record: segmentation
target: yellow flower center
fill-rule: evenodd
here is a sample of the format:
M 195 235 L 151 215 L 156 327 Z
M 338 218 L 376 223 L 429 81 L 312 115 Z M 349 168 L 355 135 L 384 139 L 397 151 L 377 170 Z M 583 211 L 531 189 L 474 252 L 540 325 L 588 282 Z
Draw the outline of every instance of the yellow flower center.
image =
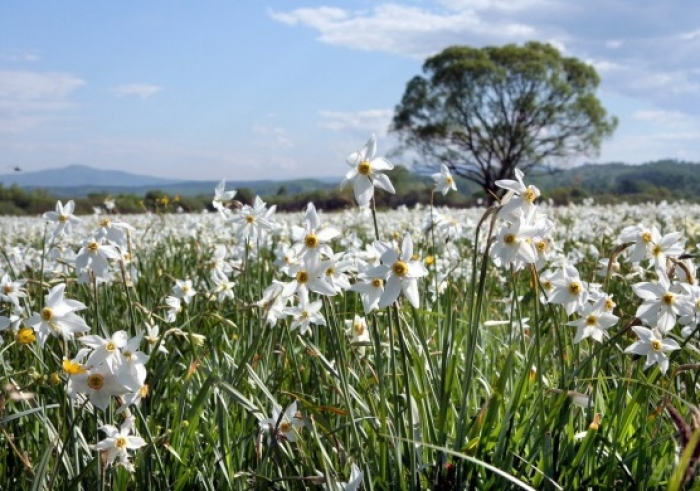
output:
M 652 236 L 650 232 L 646 231 L 641 234 L 641 238 L 643 242 L 648 243 L 650 243 L 652 240 Z
M 17 340 L 20 344 L 25 345 L 29 344 L 35 341 L 36 339 L 33 329 L 26 327 L 21 329 L 18 333 L 16 337 Z
M 392 270 L 395 275 L 400 277 L 404 277 L 408 272 L 408 265 L 404 262 L 399 260 L 394 263 L 392 267 Z
M 280 423 L 279 430 L 284 433 L 290 432 L 292 429 L 292 425 L 290 422 L 284 421 Z
M 431 255 L 426 257 L 425 262 L 428 265 L 432 265 L 435 261 L 435 260 L 434 256 Z
M 144 384 L 139 390 L 139 395 L 143 398 L 147 397 L 149 393 L 149 386 L 146 384 Z
M 86 373 L 86 369 L 79 363 L 69 360 L 65 359 L 62 363 L 63 370 L 70 375 L 74 375 L 84 373 Z
M 454 180 L 452 176 L 447 176 L 446 178 L 446 182 L 449 186 L 450 185 L 454 184 Z
M 655 257 L 656 256 L 660 255 L 663 251 L 661 247 L 662 246 L 657 245 L 653 247 L 652 253 Z
M 662 351 L 663 344 L 662 343 L 660 340 L 655 339 L 651 341 L 650 345 L 653 350 L 657 352 Z
M 523 198 L 527 201 L 531 203 L 536 199 L 536 194 L 534 190 L 530 188 L 528 188 L 523 194 Z
M 3 289 L 5 294 L 8 294 L 13 292 L 14 290 L 12 285 L 5 285 Z
M 597 317 L 594 315 L 589 315 L 586 319 L 586 324 L 590 326 L 598 325 L 597 324 Z
M 314 248 L 318 245 L 319 241 L 316 235 L 312 233 L 305 236 L 304 242 L 307 248 Z
M 68 215 L 64 214 L 63 214 L 59 216 L 59 220 L 60 222 L 64 222 L 68 221 Z
M 612 298 L 608 297 L 605 301 L 604 306 L 605 310 L 609 312 L 613 310 L 615 305 L 614 300 L 613 302 Z
M 134 353 L 131 351 L 125 350 L 122 354 L 124 358 L 130 361 L 134 359 Z
M 664 303 L 668 305 L 672 305 L 675 301 L 675 296 L 672 292 L 667 292 L 662 296 L 662 300 Z
M 104 385 L 104 378 L 102 375 L 98 374 L 91 374 L 87 379 L 87 386 L 94 390 L 100 390 Z
M 110 341 L 106 343 L 105 348 L 107 351 L 112 352 L 116 349 L 116 346 L 114 342 Z
M 100 221 L 100 226 L 104 228 L 108 228 L 111 224 L 111 223 L 110 219 L 104 219 Z
M 42 309 L 41 316 L 43 321 L 48 322 L 52 320 L 53 316 L 54 316 L 52 308 L 46 307 Z
M 372 280 L 372 286 L 375 288 L 379 288 L 383 286 L 383 280 L 378 278 L 376 278 Z
M 99 245 L 96 241 L 92 241 L 87 245 L 87 249 L 91 252 L 97 252 L 98 248 L 99 250 Z
M 246 216 L 245 219 L 248 224 L 252 224 L 255 220 L 255 216 L 251 214 L 250 214 Z
M 540 252 L 544 252 L 546 251 L 548 247 L 546 242 L 543 240 L 536 242 L 536 247 Z
M 576 281 L 572 281 L 574 282 L 571 282 L 568 289 L 571 294 L 574 295 L 579 295 L 583 290 L 583 289 L 582 285 L 578 282 Z
M 329 267 L 325 272 L 326 276 L 333 276 L 335 273 L 335 271 L 333 267 Z
M 364 333 L 365 329 L 362 323 L 358 322 L 359 323 L 354 323 L 354 330 L 357 336 L 361 336 Z
M 303 270 L 297 272 L 296 277 L 297 282 L 303 284 L 307 283 L 309 279 L 309 276 L 307 272 Z
M 550 281 L 543 281 L 542 284 L 543 289 L 547 290 L 551 290 L 553 289 L 553 285 L 552 284 Z
M 361 161 L 358 165 L 357 169 L 358 169 L 359 174 L 366 176 L 370 174 L 371 172 L 371 165 L 369 161 Z
M 126 449 L 127 445 L 127 438 L 123 436 L 120 436 L 116 438 L 115 443 L 115 447 L 121 450 L 122 450 Z
M 503 239 L 504 243 L 510 245 L 514 243 L 515 243 L 516 239 L 515 235 L 511 233 L 508 233 L 504 235 Z

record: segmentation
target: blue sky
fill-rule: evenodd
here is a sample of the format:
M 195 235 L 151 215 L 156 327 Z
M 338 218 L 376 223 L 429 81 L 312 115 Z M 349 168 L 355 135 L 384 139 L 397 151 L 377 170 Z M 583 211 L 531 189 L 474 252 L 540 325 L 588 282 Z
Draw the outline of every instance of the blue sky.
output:
M 700 162 L 700 3 L 691 1 L 611 0 L 355 0 L 318 2 L 314 0 L 192 1 L 161 0 L 109 2 L 6 0 L 0 3 L 0 175 L 16 165 L 27 171 L 75 164 L 183 179 L 236 180 L 342 176 L 346 171 L 344 156 L 361 147 L 372 132 L 378 134 L 380 155 L 393 151 L 397 141 L 385 132 L 409 78 L 420 73 L 424 58 L 452 44 L 483 46 L 535 40 L 551 42 L 567 54 L 594 64 L 603 80 L 598 93 L 607 109 L 621 120 L 617 133 L 591 161 L 639 163 L 667 157 Z

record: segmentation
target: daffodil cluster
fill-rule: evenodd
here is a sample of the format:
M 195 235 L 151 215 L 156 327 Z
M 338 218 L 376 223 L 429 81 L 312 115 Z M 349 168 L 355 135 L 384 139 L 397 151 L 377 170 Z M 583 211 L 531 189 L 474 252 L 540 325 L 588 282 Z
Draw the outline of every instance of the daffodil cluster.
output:
M 499 180 L 496 184 L 507 191 L 502 200 L 497 216 L 505 222 L 496 232 L 491 253 L 492 258 L 497 265 L 510 267 L 515 272 L 528 264 L 537 272 L 542 291 L 541 301 L 562 306 L 568 317 L 576 316 L 566 324 L 577 328 L 573 342 L 578 343 L 588 338 L 602 343 L 608 329 L 615 325 L 619 318 L 612 313 L 615 305 L 611 297 L 603 290 L 601 285 L 589 283 L 582 280 L 574 261 L 559 252 L 553 237 L 555 232 L 554 222 L 548 218 L 546 214 L 539 212 L 535 200 L 542 195 L 535 185 L 525 185 L 523 172 L 515 169 L 515 180 Z
M 85 347 L 79 350 L 75 358 L 63 360 L 63 368 L 68 377 L 67 394 L 81 404 L 88 401 L 98 408 L 104 410 L 109 406 L 114 397 L 121 402 L 116 412 L 125 412 L 131 404 L 138 405 L 142 397 L 148 394 L 148 387 L 145 382 L 147 374 L 145 365 L 150 357 L 140 350 L 140 344 L 143 337 L 142 333 L 130 339 L 125 331 L 117 331 L 109 338 L 93 335 L 82 336 L 78 341 Z

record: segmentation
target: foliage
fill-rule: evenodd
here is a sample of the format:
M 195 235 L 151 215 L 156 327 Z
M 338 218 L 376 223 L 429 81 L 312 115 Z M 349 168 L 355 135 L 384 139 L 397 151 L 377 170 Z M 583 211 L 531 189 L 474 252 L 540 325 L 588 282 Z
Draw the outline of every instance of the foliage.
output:
M 589 197 L 605 203 L 637 203 L 684 200 L 694 202 L 700 201 L 700 164 L 666 160 L 639 165 L 611 164 L 592 164 L 569 169 L 540 172 L 531 176 L 531 180 L 557 205 L 580 203 Z M 150 190 L 143 194 L 127 193 L 112 195 L 102 192 L 89 193 L 86 197 L 75 199 L 78 214 L 91 214 L 94 208 L 104 209 L 105 198 L 113 198 L 118 212 L 123 214 L 142 213 L 146 211 L 172 213 L 180 207 L 186 212 L 213 211 L 210 195 L 179 195 L 159 190 Z M 342 210 L 353 206 L 352 193 L 348 190 L 341 192 L 336 186 L 331 189 L 313 189 L 298 193 L 291 191 L 287 184 L 278 184 L 269 195 L 263 195 L 268 203 L 277 205 L 279 211 L 302 211 L 310 201 L 327 210 Z M 395 195 L 383 193 L 377 196 L 378 207 L 394 208 L 400 205 L 413 206 L 424 201 L 424 197 L 433 184 L 429 177 L 413 172 L 402 166 L 387 172 L 397 191 Z M 0 215 L 20 216 L 25 215 L 38 215 L 51 208 L 57 199 L 44 189 L 25 190 L 15 185 L 7 188 L 0 185 Z M 473 206 L 488 196 L 464 178 L 457 177 L 458 192 L 446 196 L 436 195 L 434 201 L 437 206 L 466 207 Z M 235 199 L 243 204 L 252 204 L 255 193 L 247 188 L 239 188 Z M 166 207 L 158 198 L 168 197 Z
M 456 174 L 476 183 L 487 193 L 497 192 L 495 181 L 512 177 L 516 166 L 526 173 L 531 168 L 567 155 L 588 153 L 598 150 L 602 139 L 612 135 L 618 120 L 608 117 L 594 93 L 600 81 L 594 68 L 574 58 L 563 57 L 554 46 L 530 41 L 522 46 L 510 45 L 478 49 L 465 46 L 453 46 L 428 59 L 423 66 L 424 76 L 416 76 L 408 84 L 400 104 L 396 107 L 392 128 L 401 138 L 408 149 L 418 151 L 426 167 L 444 163 Z

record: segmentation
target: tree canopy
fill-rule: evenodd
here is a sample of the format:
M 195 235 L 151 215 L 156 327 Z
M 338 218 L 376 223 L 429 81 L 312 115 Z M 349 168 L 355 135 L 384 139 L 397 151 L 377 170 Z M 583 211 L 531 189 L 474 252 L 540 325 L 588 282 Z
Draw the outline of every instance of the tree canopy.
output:
M 456 174 L 477 183 L 488 193 L 496 193 L 495 181 L 512 177 L 515 167 L 527 172 L 530 168 L 573 154 L 591 154 L 597 152 L 603 139 L 612 135 L 618 119 L 608 116 L 594 92 L 601 81 L 593 67 L 575 58 L 565 57 L 552 45 L 536 42 L 529 42 L 522 46 L 511 44 L 500 47 L 474 48 L 466 46 L 453 46 L 428 59 L 423 66 L 424 76 L 416 76 L 408 83 L 401 102 L 395 109 L 392 130 L 401 138 L 404 148 L 417 151 L 424 160 L 421 165 L 429 168 L 444 163 Z

